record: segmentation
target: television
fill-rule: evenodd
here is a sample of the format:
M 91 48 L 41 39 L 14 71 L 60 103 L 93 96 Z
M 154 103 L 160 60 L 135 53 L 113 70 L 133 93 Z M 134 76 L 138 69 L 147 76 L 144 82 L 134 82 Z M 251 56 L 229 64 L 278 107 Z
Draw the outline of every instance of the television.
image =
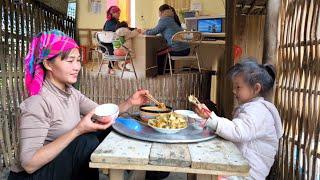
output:
M 206 19 L 198 19 L 197 24 L 197 29 L 199 32 L 206 33 L 223 33 L 223 22 L 222 18 L 208 18 Z

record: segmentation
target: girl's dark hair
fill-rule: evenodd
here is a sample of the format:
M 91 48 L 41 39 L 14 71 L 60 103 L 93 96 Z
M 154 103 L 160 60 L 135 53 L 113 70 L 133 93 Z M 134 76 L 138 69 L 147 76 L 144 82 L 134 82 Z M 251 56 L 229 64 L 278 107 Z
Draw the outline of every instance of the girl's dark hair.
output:
M 168 5 L 168 4 L 164 4 L 159 7 L 159 11 L 162 12 L 166 10 L 172 10 L 172 11 L 174 15 L 174 19 L 177 24 L 181 27 L 181 23 L 177 14 L 174 8 Z
M 252 87 L 258 82 L 261 86 L 261 90 L 260 94 L 263 96 L 265 95 L 273 88 L 276 76 L 275 69 L 272 64 L 263 64 L 265 65 L 258 64 L 256 59 L 252 58 L 247 58 L 243 59 L 232 67 L 230 69 L 228 72 L 229 77 L 233 78 L 232 79 L 236 76 L 241 75 L 244 79 L 245 82 Z
M 117 23 L 116 28 L 117 29 L 124 27 L 129 27 L 127 22 L 126 21 L 122 21 L 122 22 Z

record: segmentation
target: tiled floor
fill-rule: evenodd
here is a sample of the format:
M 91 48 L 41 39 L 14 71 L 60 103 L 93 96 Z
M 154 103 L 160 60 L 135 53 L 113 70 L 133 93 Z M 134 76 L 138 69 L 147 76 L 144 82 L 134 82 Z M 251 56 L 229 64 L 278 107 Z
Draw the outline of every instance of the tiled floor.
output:
M 91 74 L 96 75 L 98 74 L 100 68 L 100 64 L 97 62 L 90 62 L 84 65 L 85 66 L 87 70 L 89 70 Z M 132 72 L 125 71 L 123 77 L 123 79 L 128 79 L 135 78 L 134 73 Z M 108 66 L 107 64 L 103 64 L 101 68 L 101 70 L 100 74 L 105 75 L 107 75 L 108 70 Z M 115 70 L 115 73 L 112 75 L 115 76 L 121 77 L 121 72 L 122 74 L 121 70 Z

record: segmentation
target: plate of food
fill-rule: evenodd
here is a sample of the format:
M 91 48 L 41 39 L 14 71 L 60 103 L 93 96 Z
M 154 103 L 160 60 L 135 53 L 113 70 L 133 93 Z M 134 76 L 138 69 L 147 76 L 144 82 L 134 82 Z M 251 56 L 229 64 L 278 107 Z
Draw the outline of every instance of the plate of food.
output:
M 161 133 L 170 134 L 176 133 L 188 127 L 188 123 L 186 119 L 183 116 L 173 112 L 172 112 L 168 114 L 162 114 L 155 117 L 157 118 L 154 119 L 150 119 L 147 124 L 155 130 Z

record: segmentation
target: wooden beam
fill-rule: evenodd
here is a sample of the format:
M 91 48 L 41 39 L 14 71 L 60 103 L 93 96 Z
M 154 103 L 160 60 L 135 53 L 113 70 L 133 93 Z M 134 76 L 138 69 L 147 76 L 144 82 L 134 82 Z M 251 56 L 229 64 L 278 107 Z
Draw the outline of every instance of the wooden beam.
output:
M 217 90 L 218 98 L 218 104 L 219 110 L 221 115 L 223 115 L 228 118 L 231 118 L 232 116 L 233 107 L 234 103 L 234 99 L 232 93 L 232 85 L 230 80 L 228 79 L 227 74 L 228 70 L 233 66 L 234 62 L 233 52 L 234 36 L 234 30 L 236 6 L 236 0 L 230 0 L 226 1 L 226 51 L 225 60 L 219 62 L 219 69 L 217 79 L 218 77 L 218 92 Z
M 264 34 L 264 49 L 262 62 L 265 63 L 270 63 L 275 65 L 276 64 L 277 56 L 277 43 L 278 37 L 277 39 L 278 29 L 278 22 L 280 3 L 282 3 L 278 0 L 269 0 L 267 3 L 267 13 L 265 25 Z

